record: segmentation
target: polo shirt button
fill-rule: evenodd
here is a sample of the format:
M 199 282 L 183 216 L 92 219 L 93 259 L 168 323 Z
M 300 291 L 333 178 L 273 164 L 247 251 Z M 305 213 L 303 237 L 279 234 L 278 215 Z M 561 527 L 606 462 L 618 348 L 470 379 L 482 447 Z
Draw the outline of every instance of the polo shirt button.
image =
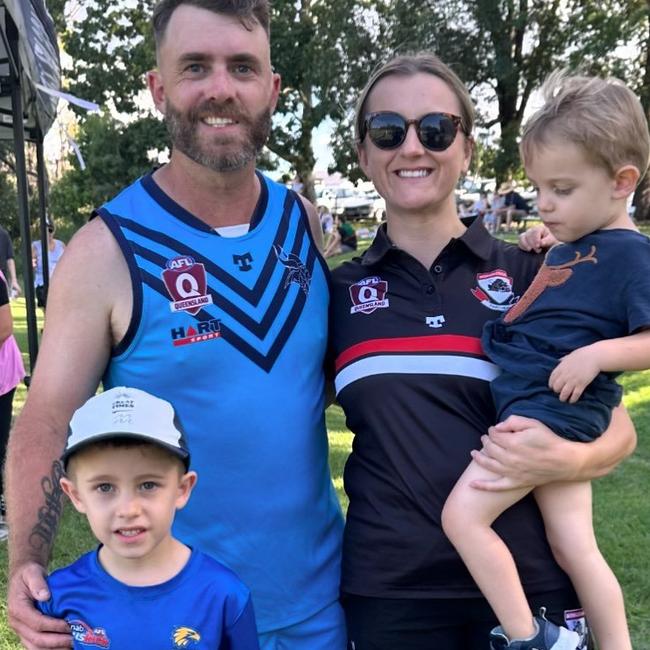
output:
M 441 273 L 443 269 L 441 265 L 435 265 L 433 269 L 435 273 Z
M 428 295 L 433 294 L 435 289 L 433 285 L 427 285 L 425 290 Z

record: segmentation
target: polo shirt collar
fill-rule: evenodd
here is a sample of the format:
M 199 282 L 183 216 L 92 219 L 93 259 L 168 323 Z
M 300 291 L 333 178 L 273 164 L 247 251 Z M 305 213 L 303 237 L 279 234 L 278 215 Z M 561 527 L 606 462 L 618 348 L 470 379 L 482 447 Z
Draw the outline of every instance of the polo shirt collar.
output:
M 492 249 L 493 239 L 482 224 L 482 220 L 476 217 L 461 219 L 468 228 L 459 239 L 452 239 L 451 243 L 458 241 L 464 245 L 474 255 L 484 260 L 488 260 Z M 387 226 L 384 222 L 378 229 L 374 240 L 362 257 L 361 264 L 365 266 L 370 266 L 379 263 L 391 251 L 400 249 L 391 241 L 387 233 Z

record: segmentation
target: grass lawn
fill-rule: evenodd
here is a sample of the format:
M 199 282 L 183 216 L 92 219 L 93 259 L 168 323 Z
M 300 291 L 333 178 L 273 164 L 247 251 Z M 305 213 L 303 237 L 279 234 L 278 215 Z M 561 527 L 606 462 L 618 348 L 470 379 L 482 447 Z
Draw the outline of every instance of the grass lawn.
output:
M 594 518 L 601 549 L 619 578 L 626 596 L 628 614 L 635 650 L 650 650 L 650 570 L 647 563 L 650 546 L 650 500 L 647 495 L 650 488 L 650 371 L 626 374 L 622 380 L 625 391 L 625 402 L 636 425 L 639 441 L 635 454 L 612 473 L 594 484 Z M 93 546 L 94 542 L 84 519 L 68 507 L 65 512 L 53 554 L 52 568 L 65 565 Z M 342 477 L 343 467 L 351 446 L 352 436 L 345 426 L 345 420 L 340 407 L 333 406 L 328 409 L 327 416 L 330 445 L 330 463 L 335 486 L 343 507 L 347 508 L 347 498 L 343 492 Z M 0 601 L 0 650 L 16 650 L 21 647 L 6 624 L 6 606 L 4 596 Z M 22 350 L 27 350 L 24 315 L 24 301 L 18 300 L 13 304 L 14 326 Z M 5 593 L 7 560 L 6 544 L 0 544 L 0 593 Z M 16 413 L 24 403 L 25 389 L 19 388 L 14 403 Z M 354 254 L 333 257 L 328 262 L 331 268 Z M 370 242 L 362 240 L 359 247 L 364 250 Z

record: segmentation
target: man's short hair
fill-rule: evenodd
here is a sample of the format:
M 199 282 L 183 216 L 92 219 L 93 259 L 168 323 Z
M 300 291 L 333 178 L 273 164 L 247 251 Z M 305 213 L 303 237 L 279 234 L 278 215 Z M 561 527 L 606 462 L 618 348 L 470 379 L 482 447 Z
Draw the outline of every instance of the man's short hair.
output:
M 268 0 L 159 0 L 154 9 L 152 19 L 153 30 L 156 48 L 159 48 L 164 38 L 167 27 L 173 13 L 179 6 L 188 5 L 207 10 L 215 13 L 237 17 L 246 29 L 252 30 L 255 23 L 259 23 L 268 36 L 270 32 L 270 13 Z
M 626 165 L 634 165 L 642 177 L 647 170 L 650 153 L 650 139 L 647 119 L 639 99 L 624 83 L 617 79 L 569 75 L 564 71 L 554 71 L 546 80 L 541 89 L 544 100 L 544 106 L 528 120 L 523 129 L 520 150 L 524 163 L 533 156 L 537 148 L 553 142 L 568 142 L 580 147 L 591 162 L 605 169 L 613 176 L 617 170 Z

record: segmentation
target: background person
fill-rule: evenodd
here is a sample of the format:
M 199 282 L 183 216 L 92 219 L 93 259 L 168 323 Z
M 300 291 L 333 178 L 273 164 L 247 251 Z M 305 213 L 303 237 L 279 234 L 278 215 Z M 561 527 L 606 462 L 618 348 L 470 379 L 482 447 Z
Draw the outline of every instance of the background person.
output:
M 320 253 L 321 229 L 315 208 L 299 196 L 255 170 L 255 160 L 267 140 L 281 83 L 270 62 L 269 7 L 266 0 L 161 0 L 153 10 L 157 68 L 146 77 L 154 103 L 163 114 L 172 144 L 170 162 L 135 182 L 97 211 L 98 215 L 76 233 L 57 267 L 48 299 L 48 321 L 27 401 L 11 436 L 7 474 L 11 538 L 8 606 L 11 625 L 28 647 L 66 647 L 70 639 L 66 622 L 41 616 L 33 609 L 33 600 L 48 598 L 43 576 L 60 506 L 60 456 L 71 414 L 95 392 L 101 379 L 105 388 L 128 385 L 149 392 L 174 404 L 193 452 L 193 467 L 203 478 L 174 522 L 174 535 L 232 568 L 252 592 L 261 649 L 344 650 L 347 637 L 339 597 L 342 514 L 329 473 L 323 364 L 327 342 L 328 270 Z
M 13 335 L 13 322 L 9 298 L 9 292 L 4 276 L 0 270 L 0 469 L 4 467 L 12 417 L 13 399 L 17 385 L 21 382 L 25 375 L 21 352 Z M 4 471 L 0 471 L 0 541 L 6 540 L 8 536 L 8 530 L 5 518 L 5 504 Z
M 472 208 L 472 212 L 481 219 L 488 232 L 493 233 L 496 231 L 496 216 L 493 211 L 486 191 L 480 190 L 479 199 L 476 200 Z
M 34 270 L 34 278 L 35 292 L 38 306 L 45 310 L 47 298 L 45 291 L 43 269 L 42 243 L 39 239 L 32 243 L 32 262 Z M 49 279 L 53 274 L 56 266 L 65 248 L 64 242 L 54 237 L 55 229 L 53 222 L 49 221 L 47 227 L 48 257 Z
M 498 209 L 497 218 L 497 230 L 503 229 L 500 227 L 504 225 L 507 232 L 511 231 L 513 221 L 517 224 L 526 216 L 528 215 L 531 209 L 528 203 L 516 190 L 516 184 L 512 181 L 503 182 L 496 192 L 503 197 L 503 206 Z M 503 222 L 505 218 L 505 224 Z
M 333 270 L 329 341 L 335 361 L 335 390 L 355 439 L 344 471 L 344 486 L 350 501 L 345 528 L 341 590 L 350 639 L 358 650 L 487 650 L 496 618 L 441 528 L 441 514 L 445 499 L 464 470 L 470 455 L 502 478 L 477 485 L 491 490 L 563 480 L 587 479 L 607 472 L 634 447 L 634 430 L 623 408 L 616 409 L 610 430 L 589 446 L 563 440 L 535 419 L 512 417 L 483 436 L 496 419 L 489 383 L 498 370 L 483 355 L 479 340 L 484 324 L 513 305 L 531 282 L 542 260 L 489 235 L 478 218 L 466 226 L 458 217 L 453 190 L 471 162 L 473 109 L 469 94 L 457 76 L 434 55 L 426 53 L 392 59 L 373 74 L 358 100 L 355 123 L 360 166 L 386 201 L 387 220 L 364 255 Z M 546 541 L 543 524 L 533 498 L 527 497 L 505 512 L 496 525 L 516 557 L 531 609 L 547 608 L 549 618 L 560 624 L 581 607 L 568 579 L 556 563 Z M 485 452 L 477 449 L 483 439 Z
M 356 232 L 353 226 L 349 223 L 344 215 L 336 215 L 334 222 L 334 226 L 332 236 L 328 242 L 323 254 L 325 258 L 345 253 L 356 251 L 358 245 Z
M 20 295 L 22 291 L 17 279 L 16 270 L 13 247 L 9 234 L 5 228 L 0 225 L 0 270 L 6 279 L 8 278 L 10 297 L 15 297 Z
M 319 219 L 321 224 L 322 232 L 325 239 L 332 234 L 334 225 L 334 221 L 333 217 L 331 213 L 325 205 L 318 206 Z

